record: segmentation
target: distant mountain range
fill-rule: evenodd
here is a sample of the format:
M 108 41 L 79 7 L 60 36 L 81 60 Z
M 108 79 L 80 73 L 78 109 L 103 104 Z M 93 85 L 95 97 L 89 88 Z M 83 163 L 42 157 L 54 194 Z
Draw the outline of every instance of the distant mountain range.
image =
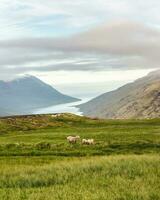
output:
M 33 76 L 28 75 L 21 78 L 8 82 L 0 81 L 0 116 L 13 115 L 26 114 L 30 114 L 35 109 L 36 109 L 52 105 L 55 105 L 73 102 L 81 100 L 79 99 L 65 95 L 59 92 L 55 89 L 49 85 L 43 82 L 39 79 Z
M 135 82 L 127 84 L 122 87 L 118 88 L 118 89 L 101 95 L 86 103 L 82 104 L 78 106 L 83 113 L 84 115 L 92 117 L 105 118 L 117 119 L 136 118 L 159 118 L 160 116 L 160 70 L 148 74 L 148 75 L 135 81 Z

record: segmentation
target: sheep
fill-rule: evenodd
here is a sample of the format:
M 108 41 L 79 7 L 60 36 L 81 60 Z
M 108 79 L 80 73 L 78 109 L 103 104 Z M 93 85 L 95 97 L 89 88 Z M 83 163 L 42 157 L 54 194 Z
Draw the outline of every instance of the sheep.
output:
M 82 144 L 93 145 L 94 143 L 94 139 L 82 139 Z
M 88 144 L 88 140 L 86 139 L 82 139 L 82 144 Z
M 69 143 L 76 143 L 79 138 L 80 140 L 80 136 L 68 136 L 67 139 Z
M 61 115 L 61 113 L 56 113 L 58 114 L 52 114 L 51 117 L 54 118 L 62 116 Z
M 88 141 L 89 145 L 93 145 L 94 143 L 94 139 L 88 139 Z

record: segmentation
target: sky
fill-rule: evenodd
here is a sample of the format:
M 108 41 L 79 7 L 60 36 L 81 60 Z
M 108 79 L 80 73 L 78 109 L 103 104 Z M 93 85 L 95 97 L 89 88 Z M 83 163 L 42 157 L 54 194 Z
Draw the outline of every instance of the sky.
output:
M 0 0 L 0 80 L 6 80 L 14 79 L 25 74 L 35 75 L 65 93 L 79 97 L 87 95 L 91 97 L 116 88 L 145 75 L 149 72 L 160 68 L 160 58 L 159 54 L 160 50 L 160 0 L 141 0 L 137 1 L 129 0 L 48 0 Z

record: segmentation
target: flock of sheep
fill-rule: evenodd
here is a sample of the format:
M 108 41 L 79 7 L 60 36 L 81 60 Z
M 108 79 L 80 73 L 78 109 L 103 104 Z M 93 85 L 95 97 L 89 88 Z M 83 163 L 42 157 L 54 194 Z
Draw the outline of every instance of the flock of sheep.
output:
M 68 136 L 67 139 L 70 144 L 73 144 L 77 142 L 80 138 L 80 136 Z M 95 144 L 94 139 L 83 139 L 81 140 L 82 144 L 91 145 Z

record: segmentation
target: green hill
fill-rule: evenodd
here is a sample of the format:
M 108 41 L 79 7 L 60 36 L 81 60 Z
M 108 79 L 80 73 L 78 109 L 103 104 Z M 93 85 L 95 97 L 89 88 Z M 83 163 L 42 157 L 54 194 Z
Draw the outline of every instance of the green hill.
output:
M 103 120 L 91 119 L 86 117 L 82 117 L 70 114 L 62 114 L 60 115 L 37 115 L 25 116 L 2 118 L 0 120 L 0 155 L 50 155 L 73 156 L 100 155 L 120 154 L 133 153 L 138 154 L 159 152 L 160 148 L 160 119 L 144 120 Z M 80 143 L 73 145 L 68 144 L 66 137 L 69 135 L 78 135 L 82 138 L 95 138 L 96 144 L 92 146 L 85 146 Z
M 100 200 L 159 200 L 160 198 L 160 137 L 160 119 L 140 120 L 104 120 L 92 119 L 69 114 L 60 114 L 56 115 L 35 115 L 0 118 L 0 200 L 61 200 L 65 199 L 70 200 Z M 78 135 L 82 138 L 94 138 L 96 143 L 93 145 L 82 145 L 80 141 L 76 144 L 68 144 L 66 137 L 69 135 Z

